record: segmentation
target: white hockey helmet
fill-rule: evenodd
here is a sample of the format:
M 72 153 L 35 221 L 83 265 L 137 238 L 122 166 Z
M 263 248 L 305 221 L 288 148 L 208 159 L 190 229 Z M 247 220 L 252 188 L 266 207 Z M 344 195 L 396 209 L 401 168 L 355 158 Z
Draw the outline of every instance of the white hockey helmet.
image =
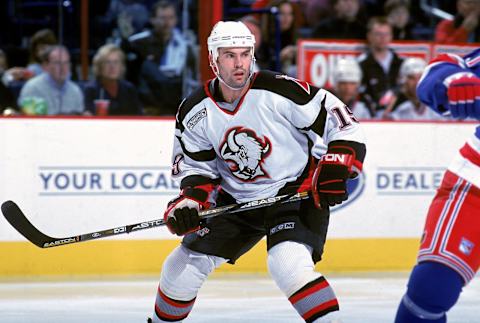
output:
M 399 79 L 400 83 L 404 83 L 409 75 L 418 74 L 422 74 L 427 65 L 426 61 L 420 58 L 414 57 L 410 57 L 412 58 L 406 58 L 401 65 L 399 73 L 400 81 Z
M 218 57 L 218 48 L 225 47 L 252 47 L 252 58 L 254 53 L 255 37 L 250 31 L 244 23 L 237 21 L 220 21 L 215 24 L 207 41 L 209 54 L 212 55 L 214 62 Z
M 333 74 L 333 81 L 335 85 L 339 82 L 355 82 L 360 83 L 362 79 L 362 72 L 360 67 L 357 61 L 352 57 L 346 57 L 338 60 L 338 61 Z

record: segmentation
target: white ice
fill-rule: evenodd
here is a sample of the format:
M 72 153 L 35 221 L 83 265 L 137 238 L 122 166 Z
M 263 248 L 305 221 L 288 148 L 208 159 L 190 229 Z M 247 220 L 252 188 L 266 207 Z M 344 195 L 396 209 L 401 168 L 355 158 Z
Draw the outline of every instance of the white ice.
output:
M 158 281 L 156 277 L 109 280 L 108 279 L 84 281 L 54 282 L 0 282 L 0 322 L 5 323 L 88 323 L 123 323 L 146 322 L 147 316 L 151 315 Z M 219 275 L 209 278 L 199 293 L 193 310 L 186 322 L 222 323 L 271 322 L 293 323 L 303 322 L 269 277 L 252 275 Z M 342 318 L 345 323 L 384 323 L 393 321 L 397 305 L 405 289 L 408 273 L 394 274 L 377 273 L 351 275 L 337 274 L 327 275 L 327 279 L 336 291 L 342 311 Z M 448 323 L 480 323 L 480 277 L 476 278 L 464 290 L 458 303 L 449 315 Z

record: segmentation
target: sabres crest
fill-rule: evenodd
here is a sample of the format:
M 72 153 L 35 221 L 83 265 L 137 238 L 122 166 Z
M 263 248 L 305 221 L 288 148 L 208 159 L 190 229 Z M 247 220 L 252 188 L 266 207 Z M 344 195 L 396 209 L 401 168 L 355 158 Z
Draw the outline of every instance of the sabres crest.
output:
M 271 150 L 271 145 L 269 139 L 265 137 L 261 138 L 257 137 L 254 131 L 249 129 L 245 129 L 241 127 L 237 127 L 229 130 L 225 135 L 225 139 L 221 145 L 220 150 L 222 158 L 229 164 L 229 168 L 233 175 L 242 180 L 251 181 L 259 177 L 270 177 L 261 166 Z

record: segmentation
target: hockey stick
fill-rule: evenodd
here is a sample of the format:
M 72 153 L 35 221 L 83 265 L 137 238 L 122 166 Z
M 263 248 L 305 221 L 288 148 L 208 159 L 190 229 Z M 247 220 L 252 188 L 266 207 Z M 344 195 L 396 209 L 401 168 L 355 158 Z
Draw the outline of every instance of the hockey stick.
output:
M 166 225 L 166 222 L 162 219 L 147 221 L 100 231 L 77 235 L 69 237 L 59 238 L 52 237 L 45 234 L 38 230 L 27 218 L 15 202 L 11 201 L 5 201 L 1 207 L 1 211 L 8 222 L 21 234 L 28 240 L 40 248 L 47 248 L 80 242 L 102 238 L 127 233 L 148 229 Z M 226 213 L 230 214 L 279 204 L 295 202 L 309 198 L 309 191 L 301 192 L 246 202 L 244 203 L 226 205 L 198 212 L 201 219 L 207 219 Z

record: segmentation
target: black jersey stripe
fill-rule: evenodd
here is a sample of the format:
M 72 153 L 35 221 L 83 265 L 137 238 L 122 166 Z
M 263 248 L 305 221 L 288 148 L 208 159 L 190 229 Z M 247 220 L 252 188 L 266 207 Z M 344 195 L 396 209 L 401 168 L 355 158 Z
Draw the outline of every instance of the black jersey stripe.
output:
M 215 160 L 216 156 L 215 150 L 213 148 L 209 150 L 205 150 L 197 152 L 191 152 L 187 150 L 185 146 L 180 137 L 177 136 L 178 141 L 179 141 L 182 148 L 182 150 L 187 156 L 196 161 L 210 161 Z
M 199 175 L 190 175 L 182 179 L 180 187 L 182 188 L 189 187 L 187 186 L 193 187 L 208 184 L 213 184 L 217 185 L 221 182 L 220 178 L 216 179 L 213 179 L 205 176 Z
M 311 101 L 319 90 L 320 89 L 312 85 L 309 85 L 310 93 L 308 93 L 296 82 L 303 82 L 299 80 L 293 81 L 293 78 L 287 79 L 280 77 L 282 74 L 274 72 L 261 70 L 263 71 L 258 72 L 250 89 L 257 89 L 264 90 L 278 94 L 300 105 L 304 105 Z
M 177 123 L 180 123 L 180 127 L 178 127 L 182 132 L 183 130 L 183 124 L 182 126 L 183 121 L 188 113 L 203 100 L 208 97 L 203 86 L 197 89 L 180 104 L 177 116 Z
M 317 117 L 311 126 L 303 129 L 304 130 L 311 130 L 313 131 L 321 137 L 323 137 L 324 133 L 326 120 L 327 116 L 327 111 L 325 106 L 327 95 L 326 93 L 321 103 L 321 106 L 320 111 Z
M 307 135 L 308 145 L 308 159 L 305 167 L 300 175 L 295 181 L 288 183 L 283 187 L 279 190 L 278 195 L 290 194 L 291 193 L 297 190 L 302 184 L 308 178 L 310 170 L 312 166 L 312 162 L 314 162 L 314 159 L 311 153 L 312 147 L 313 147 L 313 143 L 310 138 L 309 139 Z

